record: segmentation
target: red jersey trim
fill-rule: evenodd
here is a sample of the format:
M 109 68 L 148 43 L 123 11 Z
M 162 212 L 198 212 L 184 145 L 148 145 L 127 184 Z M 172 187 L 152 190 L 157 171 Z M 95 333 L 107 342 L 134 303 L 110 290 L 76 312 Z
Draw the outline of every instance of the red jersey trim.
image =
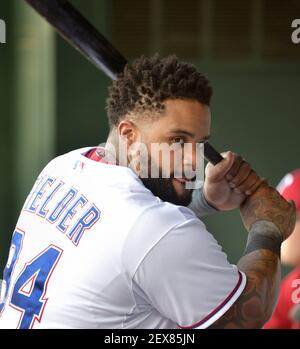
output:
M 103 159 L 97 152 L 95 148 L 94 148 L 90 150 L 85 154 L 85 157 L 89 158 L 90 160 L 94 160 L 94 161 L 103 163 L 108 164 L 113 164 L 112 162 L 108 162 Z M 103 150 L 104 150 L 104 148 L 100 148 Z

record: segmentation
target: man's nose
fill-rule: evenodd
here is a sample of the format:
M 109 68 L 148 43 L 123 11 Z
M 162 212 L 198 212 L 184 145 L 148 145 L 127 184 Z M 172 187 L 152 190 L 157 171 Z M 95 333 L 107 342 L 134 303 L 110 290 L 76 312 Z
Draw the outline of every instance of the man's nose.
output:
M 186 144 L 185 145 L 183 151 L 183 165 L 184 167 L 193 171 L 196 171 L 197 167 L 197 161 L 198 153 L 197 146 L 196 144 L 188 143 Z

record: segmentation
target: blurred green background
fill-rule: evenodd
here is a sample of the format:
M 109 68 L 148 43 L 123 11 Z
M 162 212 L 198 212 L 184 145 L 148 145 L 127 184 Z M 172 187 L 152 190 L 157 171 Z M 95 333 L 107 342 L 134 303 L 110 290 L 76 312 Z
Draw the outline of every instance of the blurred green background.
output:
M 300 44 L 296 45 L 291 42 L 292 20 L 300 17 L 300 2 L 296 0 L 186 0 L 73 0 L 73 4 L 130 60 L 142 54 L 148 55 L 158 52 L 164 55 L 175 53 L 182 59 L 193 63 L 208 76 L 214 86 L 214 95 L 212 103 L 213 119 L 211 143 L 221 151 L 230 149 L 243 155 L 259 173 L 268 179 L 275 186 L 285 173 L 300 166 L 299 141 Z M 0 150 L 1 161 L 0 184 L 0 269 L 2 270 L 6 261 L 11 236 L 21 207 L 39 171 L 54 156 L 76 148 L 92 145 L 105 141 L 108 129 L 105 110 L 105 101 L 110 80 L 97 70 L 62 39 L 55 34 L 51 27 L 21 0 L 0 0 L 0 18 L 7 22 L 7 43 L 0 45 Z M 231 262 L 236 263 L 241 255 L 245 246 L 246 232 L 242 225 L 238 212 L 219 213 L 205 219 L 207 226 L 223 247 Z

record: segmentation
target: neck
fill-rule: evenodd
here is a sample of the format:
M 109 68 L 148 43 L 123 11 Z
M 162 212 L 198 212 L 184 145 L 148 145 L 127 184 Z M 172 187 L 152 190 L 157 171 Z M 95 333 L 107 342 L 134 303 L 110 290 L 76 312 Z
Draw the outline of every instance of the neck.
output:
M 118 165 L 125 166 L 120 156 L 120 151 L 123 151 L 119 148 L 123 146 L 121 142 L 120 141 L 118 133 L 116 128 L 113 128 L 110 132 L 107 139 L 105 149 L 105 158 L 109 161 L 116 163 Z

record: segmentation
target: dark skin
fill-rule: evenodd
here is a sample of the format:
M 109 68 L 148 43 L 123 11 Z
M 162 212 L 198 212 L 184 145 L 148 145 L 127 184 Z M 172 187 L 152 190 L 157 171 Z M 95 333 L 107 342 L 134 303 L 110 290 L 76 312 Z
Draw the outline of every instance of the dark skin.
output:
M 228 311 L 209 328 L 214 329 L 249 329 L 262 328 L 265 323 L 271 315 L 276 303 L 280 281 L 280 262 L 277 255 L 268 250 L 257 250 L 241 258 L 237 267 L 247 275 L 247 284 L 241 295 Z
M 240 156 L 231 152 L 222 153 L 225 159 L 215 166 L 208 164 L 205 171 L 206 175 L 203 192 L 208 203 L 220 210 L 228 210 L 236 208 L 240 208 L 242 219 L 248 232 L 254 222 L 262 220 L 274 223 L 280 231 L 283 239 L 287 238 L 294 228 L 295 220 L 295 211 L 294 206 L 283 199 L 276 190 L 268 186 L 264 180 L 260 178 L 247 162 Z M 169 100 L 165 103 L 165 112 L 155 118 L 140 118 L 133 114 L 127 115 L 111 133 L 108 142 L 126 147 L 135 142 L 142 142 L 150 149 L 151 143 L 171 143 L 176 142 L 191 143 L 193 147 L 193 153 L 181 161 L 189 162 L 195 168 L 195 143 L 205 142 L 210 136 L 210 108 L 194 100 Z M 280 279 L 280 262 L 279 257 L 276 253 L 259 247 L 239 260 L 238 266 L 247 276 L 247 284 L 245 289 L 234 305 L 210 328 L 261 328 L 271 315 L 276 302 Z M 178 198 L 188 198 L 190 194 L 184 187 L 185 179 L 169 179 Z M 153 161 L 160 167 L 162 166 L 159 158 L 153 157 Z M 174 163 L 171 158 L 170 165 L 172 174 Z M 126 166 L 120 160 L 119 164 Z M 128 157 L 135 157 L 133 153 Z
M 280 271 L 280 261 L 279 256 L 270 250 L 262 249 L 258 249 L 242 257 L 238 263 L 238 268 L 247 275 L 247 284 L 245 289 L 242 294 L 230 309 L 218 320 L 210 328 L 261 328 L 269 319 L 275 307 L 279 289 L 281 276 Z M 243 222 L 248 231 L 255 222 L 262 220 L 273 222 L 281 232 L 283 240 L 289 237 L 294 228 L 296 219 L 295 208 L 294 204 L 286 201 L 277 191 L 269 186 L 264 181 L 253 195 L 249 196 L 245 202 L 241 205 L 240 210 Z

